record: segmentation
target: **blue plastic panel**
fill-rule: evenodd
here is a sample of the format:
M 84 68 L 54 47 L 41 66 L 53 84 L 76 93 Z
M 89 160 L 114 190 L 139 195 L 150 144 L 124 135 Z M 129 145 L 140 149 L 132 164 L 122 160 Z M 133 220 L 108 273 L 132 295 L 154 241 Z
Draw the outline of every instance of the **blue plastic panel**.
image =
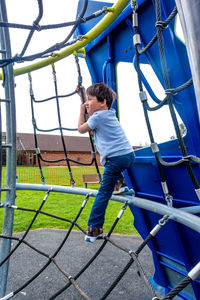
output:
M 177 284 L 200 260 L 200 235 L 188 228 L 173 221 L 169 221 L 149 244 L 152 251 L 155 265 L 154 279 L 157 284 L 163 286 L 166 292 Z M 132 12 L 130 5 L 127 7 L 108 29 L 86 47 L 87 55 L 86 59 L 93 81 L 98 82 L 104 81 L 115 90 L 116 86 L 116 75 L 115 70 L 118 62 L 133 62 L 135 54 L 133 43 Z M 136 151 L 135 164 L 131 171 L 125 173 L 126 179 L 129 186 L 135 189 L 136 196 L 152 200 L 166 205 L 161 186 L 161 181 L 155 157 L 150 148 L 147 147 Z M 175 22 L 173 20 L 163 34 L 166 59 L 171 87 L 174 88 L 181 85 L 191 78 L 191 73 L 185 46 L 175 34 L 174 29 Z M 183 138 L 189 154 L 200 157 L 200 135 L 199 120 L 193 86 L 192 86 L 173 97 L 174 105 L 187 129 L 187 135 Z M 170 193 L 173 197 L 173 205 L 177 208 L 200 204 L 185 165 L 180 165 L 175 167 L 162 167 Z M 150 0 L 144 1 L 138 1 L 139 31 L 143 47 L 149 42 L 156 33 L 155 2 Z M 134 225 L 144 239 L 157 223 L 160 217 L 154 213 L 137 208 L 131 207 L 134 217 Z M 141 63 L 150 64 L 162 84 L 163 80 L 159 54 L 158 41 L 140 59 Z M 175 161 L 181 159 L 182 155 L 177 140 L 172 140 L 165 143 L 160 144 L 159 148 L 162 156 L 166 161 Z M 200 282 L 196 281 L 179 294 L 181 299 L 200 299 Z M 163 21 L 167 18 L 175 6 L 175 0 L 161 0 Z M 93 12 L 104 6 L 110 6 L 110 3 L 95 1 L 89 1 L 88 14 Z M 84 34 L 96 24 L 98 19 L 86 24 L 81 24 L 76 33 L 77 35 Z M 190 164 L 199 182 L 200 176 L 199 164 L 194 162 Z

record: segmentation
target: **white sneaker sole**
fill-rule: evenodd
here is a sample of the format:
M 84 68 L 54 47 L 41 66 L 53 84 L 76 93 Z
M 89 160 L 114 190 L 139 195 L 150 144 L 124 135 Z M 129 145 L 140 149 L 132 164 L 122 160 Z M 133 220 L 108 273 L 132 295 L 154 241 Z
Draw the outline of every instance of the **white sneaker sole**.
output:
M 97 237 L 86 236 L 88 235 L 86 235 L 84 239 L 86 240 L 84 241 L 91 242 L 95 242 L 97 238 L 98 239 L 99 239 L 103 237 L 104 235 L 104 233 L 99 234 Z

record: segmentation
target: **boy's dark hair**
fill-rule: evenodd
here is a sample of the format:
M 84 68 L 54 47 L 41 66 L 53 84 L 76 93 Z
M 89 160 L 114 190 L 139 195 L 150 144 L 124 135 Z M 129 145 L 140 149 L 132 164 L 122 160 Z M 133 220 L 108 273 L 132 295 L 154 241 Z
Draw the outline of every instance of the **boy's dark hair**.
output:
M 87 88 L 86 93 L 87 95 L 96 96 L 96 97 L 99 102 L 103 102 L 105 98 L 106 99 L 106 103 L 109 110 L 110 109 L 112 105 L 114 98 L 114 93 L 106 84 L 102 83 L 97 83 L 92 85 Z

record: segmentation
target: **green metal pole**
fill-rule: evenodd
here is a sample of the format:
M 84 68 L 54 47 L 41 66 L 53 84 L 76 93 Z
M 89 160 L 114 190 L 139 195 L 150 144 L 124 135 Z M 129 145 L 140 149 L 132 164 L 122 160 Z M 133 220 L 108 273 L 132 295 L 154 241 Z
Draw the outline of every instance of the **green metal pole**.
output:
M 83 36 L 81 40 L 68 47 L 68 48 L 60 52 L 56 53 L 55 57 L 50 57 L 34 64 L 29 65 L 25 67 L 19 68 L 14 70 L 14 75 L 16 76 L 31 72 L 47 66 L 68 56 L 72 54 L 76 51 L 84 51 L 83 47 L 93 40 L 107 28 L 111 25 L 113 21 L 117 18 L 122 11 L 128 4 L 131 0 L 118 0 L 118 1 L 113 7 L 109 8 L 108 7 L 108 12 L 104 18 L 94 27 L 85 35 Z M 2 81 L 2 74 L 0 74 L 0 78 Z

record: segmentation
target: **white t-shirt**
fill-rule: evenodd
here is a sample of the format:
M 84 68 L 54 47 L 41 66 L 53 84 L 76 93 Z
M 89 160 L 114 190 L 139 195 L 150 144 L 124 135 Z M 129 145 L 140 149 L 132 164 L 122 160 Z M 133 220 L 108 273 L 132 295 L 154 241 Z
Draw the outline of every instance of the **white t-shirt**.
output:
M 108 110 L 102 110 L 94 112 L 92 116 L 87 120 L 88 125 L 94 132 L 94 137 L 96 146 L 101 158 L 101 164 L 105 166 L 106 158 L 127 154 L 134 151 L 130 143 L 125 134 L 123 129 L 116 116 L 114 108 Z

